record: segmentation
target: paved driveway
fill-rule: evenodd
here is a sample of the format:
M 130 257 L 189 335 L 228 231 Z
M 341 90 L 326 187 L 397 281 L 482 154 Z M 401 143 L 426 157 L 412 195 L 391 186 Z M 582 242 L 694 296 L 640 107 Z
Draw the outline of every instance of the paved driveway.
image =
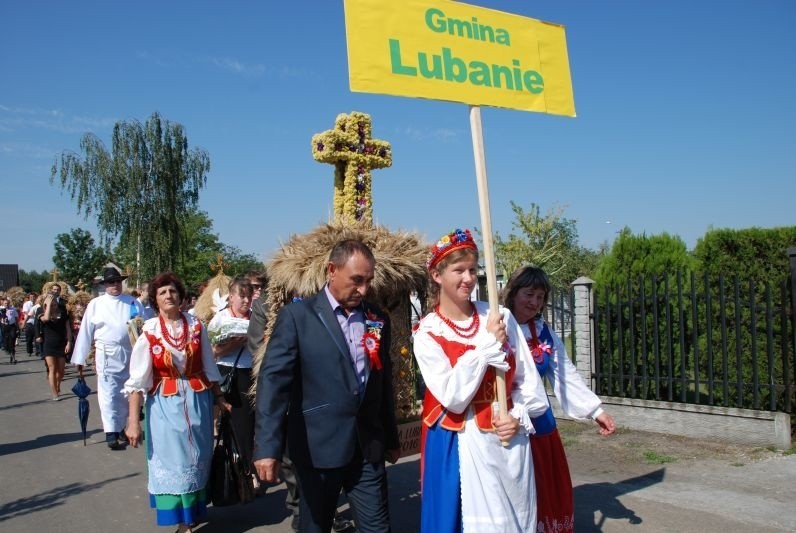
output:
M 642 458 L 654 442 L 670 440 L 654 435 L 625 431 L 607 444 L 585 426 L 563 427 L 576 490 L 578 531 L 634 532 L 690 531 L 725 533 L 733 531 L 796 531 L 795 497 L 796 457 L 770 453 L 739 460 L 737 450 L 695 457 L 665 449 L 658 455 L 674 457 L 674 463 L 651 464 Z M 18 365 L 6 365 L 7 355 L 0 354 L 0 529 L 9 532 L 59 531 L 80 533 L 166 531 L 155 526 L 146 491 L 146 467 L 142 448 L 113 452 L 105 446 L 95 395 L 90 396 L 89 438 L 85 448 L 78 428 L 76 398 L 69 393 L 60 402 L 51 401 L 42 362 L 22 355 Z M 289 518 L 284 506 L 285 486 L 275 486 L 250 505 L 210 509 L 210 521 L 196 529 L 201 532 L 289 532 Z M 419 513 L 418 456 L 411 456 L 388 468 L 393 532 L 416 532 Z M 685 450 L 710 448 L 686 439 L 680 447 Z M 67 392 L 74 383 L 75 372 L 68 372 L 62 390 Z M 88 377 L 88 384 L 96 391 L 94 376 Z

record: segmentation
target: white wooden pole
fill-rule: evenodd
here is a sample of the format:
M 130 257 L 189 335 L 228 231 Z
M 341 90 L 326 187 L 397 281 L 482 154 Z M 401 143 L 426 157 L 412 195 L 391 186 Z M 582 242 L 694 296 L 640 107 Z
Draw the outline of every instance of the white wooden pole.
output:
M 491 227 L 491 217 L 483 139 L 480 106 L 470 106 L 470 121 L 476 172 L 483 243 L 483 255 L 486 273 L 488 297 L 491 314 L 499 313 L 496 269 L 494 255 L 493 235 Z M 500 415 L 504 417 L 507 413 L 507 396 L 504 371 L 496 370 L 496 384 Z

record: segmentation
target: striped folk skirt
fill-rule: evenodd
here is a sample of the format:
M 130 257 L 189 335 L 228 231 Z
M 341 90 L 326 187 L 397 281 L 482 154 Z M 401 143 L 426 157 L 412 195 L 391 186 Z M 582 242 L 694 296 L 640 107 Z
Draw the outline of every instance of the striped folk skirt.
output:
M 537 505 L 537 533 L 545 533 L 574 532 L 574 503 L 572 483 L 564 448 L 557 429 L 550 433 L 539 436 L 535 435 L 531 436 L 531 448 L 534 465 Z
M 208 390 L 197 392 L 192 390 L 185 379 L 179 379 L 178 384 L 178 393 L 172 396 L 150 395 L 146 401 L 146 440 L 150 504 L 156 511 L 156 520 L 158 526 L 195 523 L 206 517 L 207 500 L 205 490 L 209 476 L 213 445 L 212 391 Z

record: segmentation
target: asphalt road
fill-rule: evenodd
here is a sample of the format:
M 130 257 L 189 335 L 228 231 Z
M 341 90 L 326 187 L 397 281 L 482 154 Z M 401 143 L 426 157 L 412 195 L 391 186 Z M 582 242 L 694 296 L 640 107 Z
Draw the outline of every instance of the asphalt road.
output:
M 625 431 L 607 445 L 594 436 L 591 428 L 576 427 L 565 432 L 576 497 L 577 532 L 641 532 L 698 531 L 707 533 L 796 531 L 796 455 L 738 451 L 695 454 L 666 450 L 674 463 L 649 464 L 638 455 L 658 441 L 672 442 L 664 437 Z M 95 395 L 90 396 L 91 410 L 88 441 L 84 447 L 77 419 L 77 399 L 69 392 L 58 402 L 51 401 L 42 361 L 20 354 L 18 365 L 8 365 L 8 355 L 0 351 L 0 530 L 6 532 L 113 532 L 172 531 L 154 526 L 154 514 L 147 505 L 145 456 L 142 448 L 113 452 L 105 445 Z M 201 532 L 290 532 L 289 517 L 284 507 L 285 486 L 274 486 L 249 505 L 209 509 L 209 520 L 195 529 Z M 418 487 L 419 457 L 415 454 L 388 468 L 393 532 L 417 532 L 420 501 Z M 681 441 L 681 448 L 710 450 L 697 441 Z M 77 375 L 68 372 L 61 391 L 70 391 Z M 86 381 L 96 390 L 93 374 Z

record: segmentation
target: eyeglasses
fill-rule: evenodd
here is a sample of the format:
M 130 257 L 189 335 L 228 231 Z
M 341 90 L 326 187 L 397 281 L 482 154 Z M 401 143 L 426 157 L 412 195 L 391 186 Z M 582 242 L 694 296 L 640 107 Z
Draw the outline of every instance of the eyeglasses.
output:
M 263 289 L 261 284 L 250 284 L 250 285 L 254 291 Z

